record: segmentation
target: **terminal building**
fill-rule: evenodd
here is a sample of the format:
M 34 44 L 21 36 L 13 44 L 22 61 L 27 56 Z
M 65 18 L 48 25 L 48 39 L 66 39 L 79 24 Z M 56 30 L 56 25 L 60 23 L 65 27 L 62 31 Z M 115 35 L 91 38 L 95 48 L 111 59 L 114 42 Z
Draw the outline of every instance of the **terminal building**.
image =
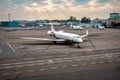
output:
M 0 27 L 17 27 L 18 26 L 18 22 L 16 21 L 3 21 L 1 22 L 0 23 Z
M 108 27 L 120 27 L 120 13 L 110 13 L 110 16 L 108 20 Z

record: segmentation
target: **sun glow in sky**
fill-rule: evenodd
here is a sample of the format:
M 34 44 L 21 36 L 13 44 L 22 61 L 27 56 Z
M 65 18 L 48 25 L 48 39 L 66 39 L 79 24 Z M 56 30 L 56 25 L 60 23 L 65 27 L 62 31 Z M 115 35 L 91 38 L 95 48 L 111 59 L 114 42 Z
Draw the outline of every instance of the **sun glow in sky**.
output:
M 114 12 L 120 12 L 120 1 L 118 0 L 1 0 L 0 3 L 0 21 L 7 20 L 8 20 L 8 13 L 12 14 L 11 15 L 11 20 L 28 20 L 45 19 L 67 19 L 71 16 L 73 16 L 77 18 L 78 19 L 80 19 L 85 16 L 88 17 L 92 18 L 90 19 L 99 18 L 107 18 L 109 17 L 109 13 Z

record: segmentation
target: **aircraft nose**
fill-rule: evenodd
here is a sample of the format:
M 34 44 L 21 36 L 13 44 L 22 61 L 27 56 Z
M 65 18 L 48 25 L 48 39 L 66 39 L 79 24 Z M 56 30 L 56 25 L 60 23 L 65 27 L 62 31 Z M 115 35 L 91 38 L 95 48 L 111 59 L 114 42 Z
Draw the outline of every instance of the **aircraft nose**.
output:
M 81 39 L 80 37 L 79 42 L 83 42 L 82 37 Z

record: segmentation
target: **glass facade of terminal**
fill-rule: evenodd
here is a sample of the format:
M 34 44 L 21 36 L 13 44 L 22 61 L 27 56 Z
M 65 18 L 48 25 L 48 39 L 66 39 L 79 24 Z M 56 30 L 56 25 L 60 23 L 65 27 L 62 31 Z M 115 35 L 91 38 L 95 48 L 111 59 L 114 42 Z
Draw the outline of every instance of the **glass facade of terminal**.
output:
M 120 18 L 120 13 L 110 13 L 110 18 Z

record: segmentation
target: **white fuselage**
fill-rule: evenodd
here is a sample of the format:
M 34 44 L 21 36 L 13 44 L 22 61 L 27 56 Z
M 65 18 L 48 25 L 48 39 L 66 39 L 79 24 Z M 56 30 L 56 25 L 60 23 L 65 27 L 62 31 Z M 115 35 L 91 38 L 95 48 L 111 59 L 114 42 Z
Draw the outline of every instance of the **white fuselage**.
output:
M 83 42 L 82 38 L 78 35 L 76 34 L 68 33 L 61 31 L 56 31 L 58 32 L 54 32 L 56 38 L 63 39 L 75 42 Z
M 81 36 L 77 34 L 69 33 L 67 33 L 63 31 L 58 31 L 54 30 L 53 25 L 51 26 L 51 30 L 47 32 L 50 36 L 54 36 L 56 39 L 59 39 L 59 41 L 72 41 L 76 43 L 80 43 L 84 41 L 83 40 L 82 38 L 86 36 L 88 36 L 88 31 L 86 31 L 86 34 Z

